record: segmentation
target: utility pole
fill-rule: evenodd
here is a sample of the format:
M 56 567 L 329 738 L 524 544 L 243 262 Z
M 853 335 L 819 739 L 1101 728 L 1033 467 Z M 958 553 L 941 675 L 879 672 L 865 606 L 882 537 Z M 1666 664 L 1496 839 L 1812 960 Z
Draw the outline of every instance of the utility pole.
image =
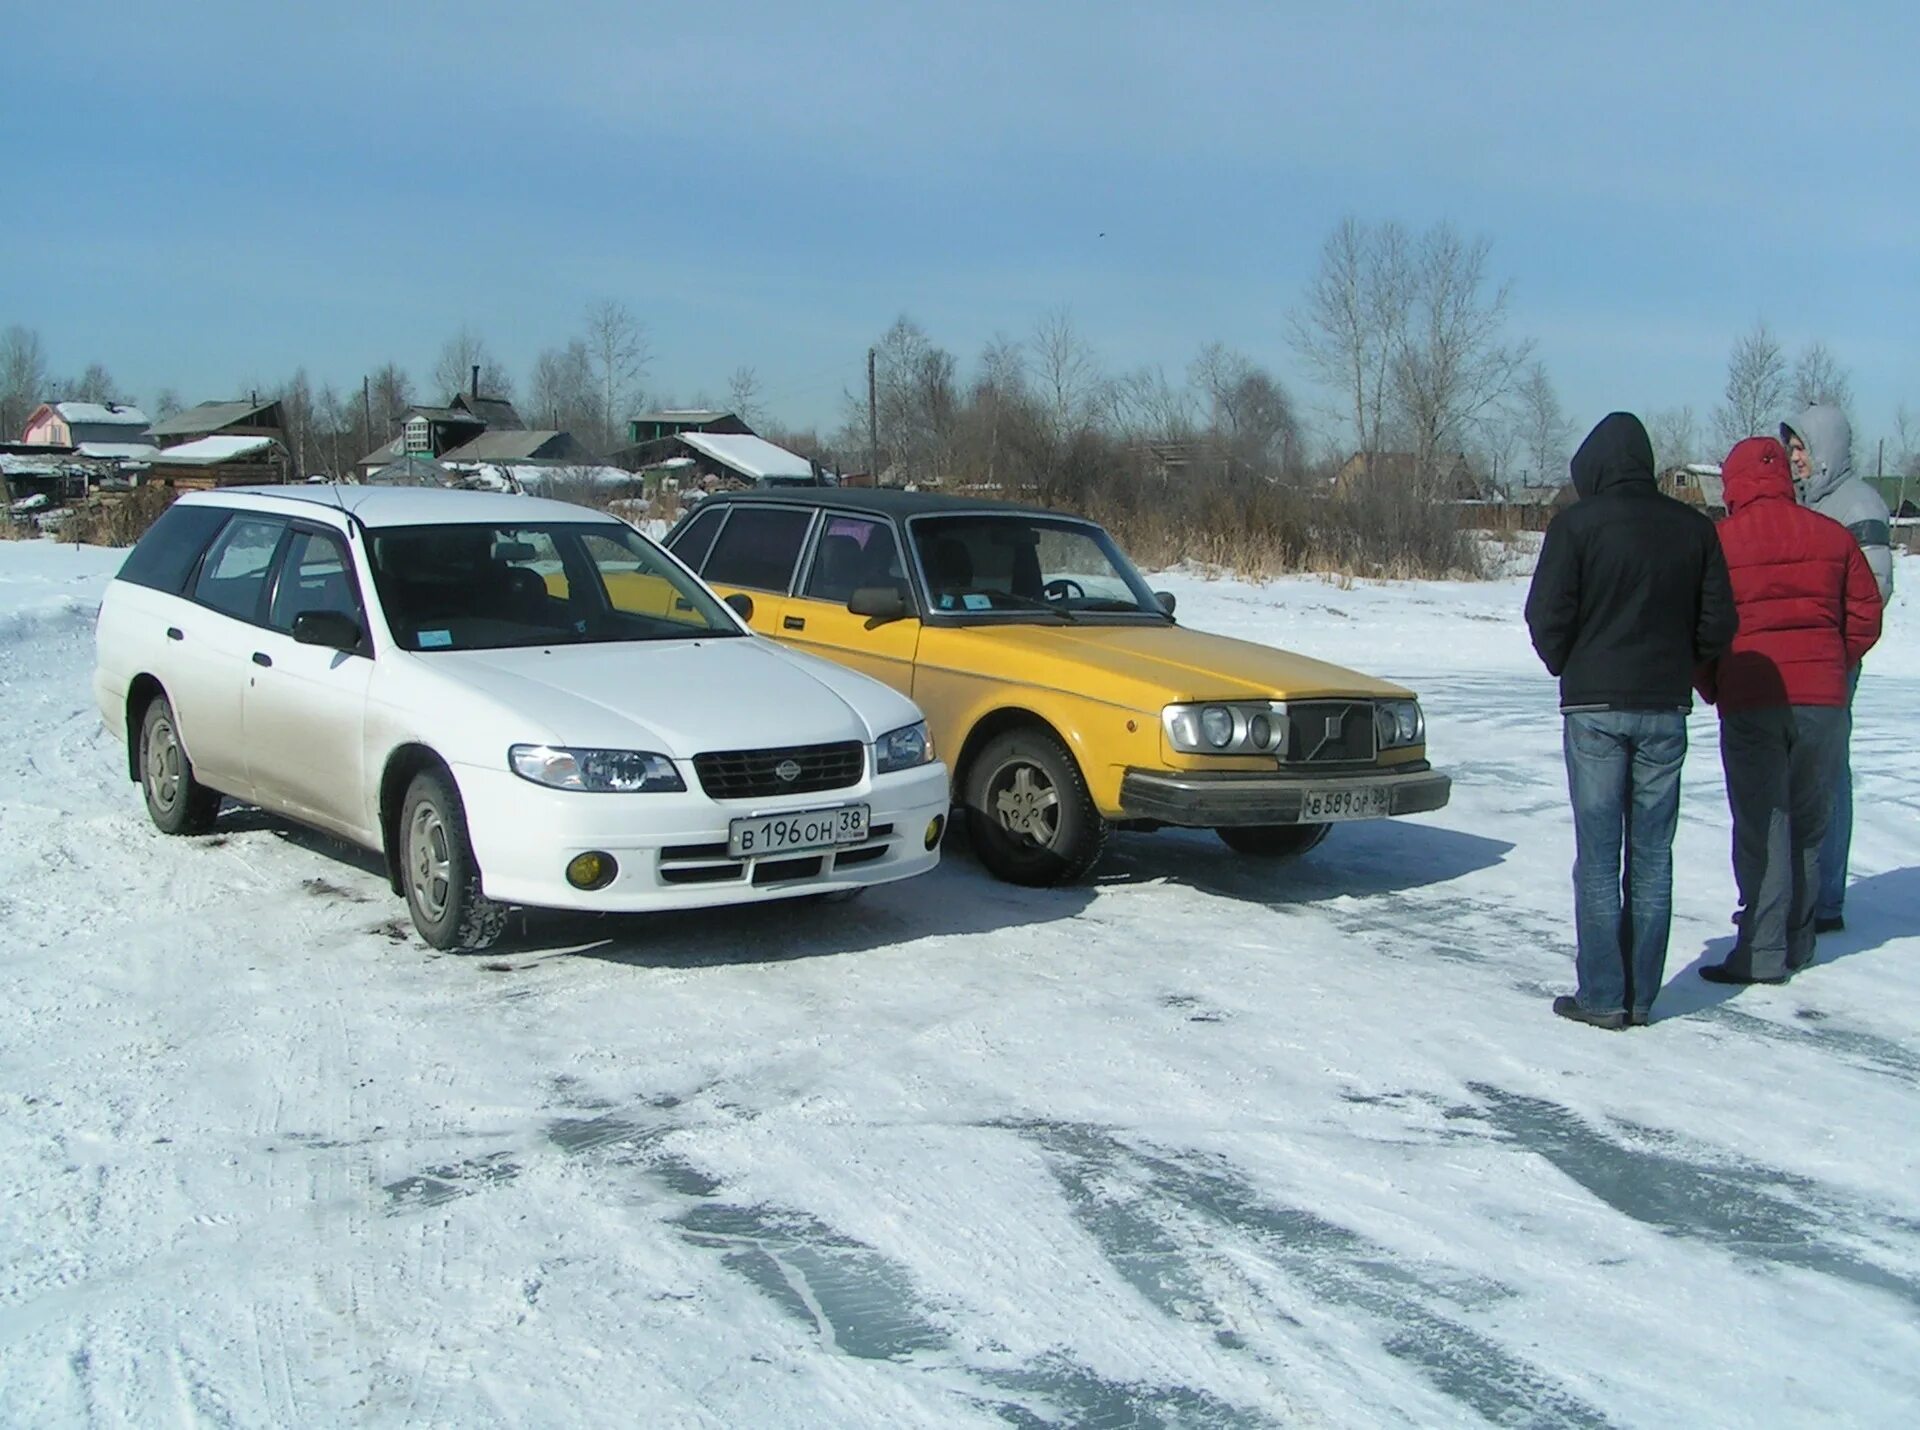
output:
M 869 469 L 874 486 L 878 488 L 880 481 L 877 453 L 877 405 L 876 350 L 870 346 L 867 358 L 868 391 L 869 399 Z
M 370 453 L 372 449 L 371 436 L 371 415 L 370 378 L 363 374 L 363 451 Z

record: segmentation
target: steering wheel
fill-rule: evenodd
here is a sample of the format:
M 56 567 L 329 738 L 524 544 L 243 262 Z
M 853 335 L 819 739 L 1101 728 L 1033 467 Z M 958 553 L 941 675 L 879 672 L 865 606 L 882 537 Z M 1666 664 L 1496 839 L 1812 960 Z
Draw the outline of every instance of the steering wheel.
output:
M 1046 582 L 1043 588 L 1043 595 L 1050 601 L 1064 602 L 1074 598 L 1084 599 L 1086 595 L 1084 587 L 1074 579 L 1062 577 Z

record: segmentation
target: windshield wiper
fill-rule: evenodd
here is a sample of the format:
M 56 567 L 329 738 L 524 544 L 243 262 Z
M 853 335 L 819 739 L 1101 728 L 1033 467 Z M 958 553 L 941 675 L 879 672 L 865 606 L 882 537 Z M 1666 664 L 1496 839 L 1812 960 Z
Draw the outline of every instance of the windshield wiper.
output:
M 1066 623 L 1075 623 L 1076 618 L 1070 610 L 1041 598 L 1035 598 L 1019 593 L 1007 591 L 993 591 L 991 595 L 1020 603 L 1022 607 L 1039 611 L 1043 611 L 1057 616 Z

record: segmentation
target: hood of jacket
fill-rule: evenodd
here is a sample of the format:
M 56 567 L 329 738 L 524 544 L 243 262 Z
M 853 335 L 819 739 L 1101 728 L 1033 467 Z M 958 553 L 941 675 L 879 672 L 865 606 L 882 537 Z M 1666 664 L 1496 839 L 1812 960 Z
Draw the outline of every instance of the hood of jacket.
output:
M 1793 421 L 1781 424 L 1781 443 L 1785 443 L 1797 434 L 1807 448 L 1812 474 L 1799 489 L 1800 501 L 1810 505 L 1815 504 L 1852 476 L 1852 439 L 1850 425 L 1842 409 L 1830 404 L 1816 403 L 1809 406 Z
M 1782 443 L 1771 437 L 1752 437 L 1735 444 L 1722 465 L 1723 497 L 1730 516 L 1758 501 L 1772 500 L 1795 501 L 1795 491 L 1788 458 Z
M 1653 449 L 1647 433 L 1639 419 L 1630 413 L 1614 412 L 1602 419 L 1585 438 L 1571 461 L 1571 475 L 1576 492 L 1582 499 L 1627 483 L 1655 484 Z

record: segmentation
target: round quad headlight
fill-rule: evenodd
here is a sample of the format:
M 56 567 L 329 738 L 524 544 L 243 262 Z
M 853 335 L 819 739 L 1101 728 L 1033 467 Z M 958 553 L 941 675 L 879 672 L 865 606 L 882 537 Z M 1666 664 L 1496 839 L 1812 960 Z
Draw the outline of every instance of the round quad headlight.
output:
M 1268 715 L 1262 714 L 1254 714 L 1249 722 L 1248 737 L 1254 746 L 1263 751 L 1270 747 L 1272 734 L 1272 723 Z
M 1223 706 L 1208 706 L 1202 711 L 1200 721 L 1201 731 L 1207 742 L 1216 748 L 1223 749 L 1232 743 L 1234 722 L 1232 712 Z

